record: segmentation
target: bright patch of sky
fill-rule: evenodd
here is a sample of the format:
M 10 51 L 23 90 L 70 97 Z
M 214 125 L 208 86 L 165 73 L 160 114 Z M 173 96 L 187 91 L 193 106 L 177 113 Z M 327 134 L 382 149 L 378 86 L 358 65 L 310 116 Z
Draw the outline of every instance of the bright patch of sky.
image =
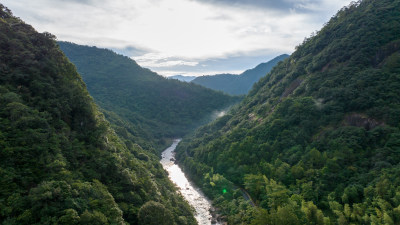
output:
M 295 47 L 314 31 L 318 30 L 342 7 L 349 4 L 351 0 L 284 0 L 280 1 L 268 0 L 109 0 L 2 0 L 3 4 L 12 10 L 14 14 L 33 26 L 40 32 L 47 31 L 56 35 L 60 40 L 105 48 L 110 48 L 117 52 L 131 57 L 144 67 L 149 68 L 163 75 L 198 75 L 222 73 L 238 73 L 285 53 L 289 54 L 293 52 Z

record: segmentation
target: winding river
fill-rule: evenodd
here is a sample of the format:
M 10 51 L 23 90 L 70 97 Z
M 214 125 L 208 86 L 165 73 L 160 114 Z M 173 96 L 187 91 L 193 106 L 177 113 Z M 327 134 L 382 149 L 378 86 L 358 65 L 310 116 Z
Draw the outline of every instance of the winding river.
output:
M 179 166 L 175 162 L 175 155 L 174 151 L 176 147 L 181 140 L 177 138 L 172 145 L 162 152 L 162 156 L 161 163 L 163 167 L 168 173 L 171 181 L 176 184 L 184 198 L 188 201 L 190 205 L 194 207 L 195 211 L 195 217 L 199 225 L 221 224 L 214 220 L 210 212 L 210 210 L 212 207 L 211 203 L 201 191 L 199 188 L 195 187 L 193 183 L 189 182 L 185 175 Z

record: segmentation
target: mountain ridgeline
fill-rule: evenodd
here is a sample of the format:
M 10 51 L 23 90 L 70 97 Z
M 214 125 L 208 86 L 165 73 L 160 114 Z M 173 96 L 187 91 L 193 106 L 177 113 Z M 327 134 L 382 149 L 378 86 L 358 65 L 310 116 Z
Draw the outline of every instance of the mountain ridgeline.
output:
M 195 76 L 189 76 L 179 75 L 176 75 L 168 77 L 168 79 L 174 79 L 179 80 L 185 82 L 189 82 L 195 79 L 197 77 Z
M 110 50 L 78 45 L 66 42 L 59 42 L 60 47 L 66 55 L 76 66 L 78 71 L 87 85 L 89 93 L 93 96 L 95 100 L 105 111 L 105 115 L 111 122 L 116 121 L 120 125 L 116 132 L 123 136 L 130 135 L 136 137 L 136 141 L 143 144 L 152 140 L 154 148 L 159 148 L 165 144 L 164 137 L 172 138 L 182 136 L 196 127 L 210 121 L 213 113 L 223 110 L 239 101 L 238 97 L 233 97 L 193 84 L 165 78 L 147 69 L 141 67 L 133 60 L 125 56 L 119 55 Z
M 191 81 L 193 83 L 198 84 L 211 89 L 221 91 L 228 94 L 233 95 L 244 95 L 248 93 L 254 84 L 261 78 L 271 71 L 271 70 L 276 64 L 290 56 L 283 54 L 265 63 L 262 63 L 252 69 L 247 70 L 240 75 L 226 74 L 222 74 L 203 76 L 198 77 Z
M 222 214 L 226 215 L 230 224 L 400 224 L 400 21 L 400 0 L 362 0 L 342 8 L 321 30 L 304 41 L 289 58 L 280 63 L 265 77 L 255 84 L 249 95 L 226 115 L 214 122 L 199 129 L 194 135 L 183 140 L 177 149 L 177 158 L 196 183 L 212 198 Z M 242 197 L 247 192 L 254 202 L 255 207 Z
M 69 61 L 58 47 L 54 36 L 48 33 L 39 33 L 14 15 L 0 3 L 0 224 L 166 224 L 196 224 L 191 208 L 176 191 L 175 187 L 169 180 L 167 175 L 158 161 L 158 157 L 144 150 L 138 144 L 125 145 L 124 141 L 118 137 L 95 105 L 74 65 Z

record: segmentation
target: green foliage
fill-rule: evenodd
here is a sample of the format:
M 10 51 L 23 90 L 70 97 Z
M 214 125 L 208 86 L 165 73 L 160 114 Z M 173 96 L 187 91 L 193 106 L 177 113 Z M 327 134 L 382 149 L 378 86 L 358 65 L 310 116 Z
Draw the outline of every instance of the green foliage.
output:
M 59 46 L 76 66 L 78 71 L 86 83 L 90 93 L 101 107 L 106 110 L 105 114 L 108 120 L 118 123 L 118 128 L 114 127 L 119 135 L 130 135 L 145 148 L 148 148 L 144 143 L 153 143 L 151 147 L 161 151 L 166 145 L 164 138 L 173 138 L 180 137 L 202 124 L 211 121 L 213 112 L 225 109 L 238 101 L 239 97 L 233 97 L 193 84 L 165 78 L 147 69 L 141 67 L 133 60 L 125 56 L 119 55 L 109 50 L 86 46 L 82 46 L 66 42 L 58 42 Z
M 12 16 L 11 12 L 0 3 L 0 224 L 138 224 L 138 211 L 147 201 L 156 201 L 163 205 L 168 213 L 168 220 L 178 224 L 196 224 L 191 208 L 176 191 L 159 162 L 157 156 L 143 149 L 129 136 L 122 140 L 118 137 L 95 105 L 80 76 L 58 47 L 53 36 L 47 33 L 40 34 L 19 19 Z
M 158 225 L 168 225 L 173 224 L 172 216 L 171 212 L 167 209 L 166 210 L 165 206 L 159 203 L 153 201 L 149 201 L 141 207 L 138 214 L 138 218 L 139 224 Z
M 196 133 L 182 141 L 177 149 L 177 158 L 194 180 L 202 186 L 208 187 L 208 180 L 203 177 L 210 173 L 217 174 L 233 186 L 244 188 L 250 195 L 257 207 L 243 207 L 236 203 L 242 199 L 242 194 L 226 198 L 222 195 L 209 195 L 232 224 L 399 224 L 399 188 L 400 156 L 399 151 L 400 129 L 400 81 L 399 77 L 400 21 L 400 0 L 362 0 L 343 8 L 318 32 L 305 40 L 290 57 L 277 65 L 270 74 L 259 81 L 242 102 L 224 117 L 199 129 Z
M 252 69 L 247 70 L 240 75 L 226 74 L 222 74 L 201 76 L 196 78 L 191 81 L 193 83 L 198 84 L 211 89 L 224 92 L 228 94 L 235 95 L 243 95 L 247 94 L 255 83 L 271 71 L 271 69 L 281 61 L 285 59 L 290 56 L 283 54 L 265 63 L 262 63 Z

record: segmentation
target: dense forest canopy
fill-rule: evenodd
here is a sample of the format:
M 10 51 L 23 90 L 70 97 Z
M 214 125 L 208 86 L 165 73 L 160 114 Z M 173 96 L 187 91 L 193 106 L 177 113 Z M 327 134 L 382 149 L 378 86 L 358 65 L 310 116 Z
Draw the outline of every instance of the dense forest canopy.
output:
M 231 95 L 244 95 L 248 93 L 254 84 L 271 71 L 274 66 L 281 61 L 289 57 L 287 54 L 283 54 L 267 62 L 259 64 L 259 65 L 252 69 L 247 70 L 239 75 L 229 74 L 222 74 L 202 76 L 198 77 L 191 81 L 192 82 L 214 90 L 218 90 Z
M 0 3 L 0 224 L 20 224 L 145 224 L 149 217 L 161 224 L 196 224 L 191 208 L 176 191 L 159 162 L 157 156 L 144 150 L 133 141 L 129 142 L 118 137 L 95 105 L 74 65 L 67 59 L 58 47 L 54 36 L 48 33 L 39 33 L 14 15 Z
M 239 98 L 230 96 L 193 84 L 165 78 L 147 69 L 141 67 L 133 60 L 125 56 L 119 55 L 110 50 L 78 45 L 66 42 L 58 42 L 61 48 L 69 59 L 76 65 L 79 72 L 87 85 L 88 90 L 95 100 L 105 111 L 107 119 L 114 121 L 119 121 L 120 127 L 117 131 L 122 135 L 128 134 L 136 137 L 136 140 L 143 143 L 153 140 L 153 147 L 165 146 L 164 137 L 180 137 L 201 124 L 208 122 L 212 119 L 212 114 L 219 110 L 223 110 L 237 102 Z
M 218 211 L 231 224 L 400 224 L 400 0 L 361 0 L 344 7 L 326 23 L 322 29 L 304 40 L 292 55 L 279 63 L 269 73 L 256 83 L 240 104 L 235 106 L 224 116 L 202 127 L 182 141 L 177 148 L 177 159 L 192 179 L 213 201 Z M 0 224 L 196 224 L 192 210 L 170 181 L 158 160 L 157 151 L 168 142 L 164 139 L 183 135 L 211 118 L 213 112 L 226 109 L 240 99 L 193 84 L 166 79 L 147 69 L 142 68 L 131 59 L 117 54 L 109 50 L 55 41 L 55 36 L 47 32 L 39 33 L 0 4 Z
M 400 21 L 400 0 L 362 0 L 343 8 L 319 31 L 304 40 L 290 57 L 277 65 L 270 74 L 259 81 L 240 105 L 219 120 L 201 128 L 193 135 L 183 140 L 178 147 L 178 159 L 191 176 L 214 201 L 231 224 L 400 224 Z M 244 191 L 248 192 L 255 203 L 256 208 L 243 198 Z

